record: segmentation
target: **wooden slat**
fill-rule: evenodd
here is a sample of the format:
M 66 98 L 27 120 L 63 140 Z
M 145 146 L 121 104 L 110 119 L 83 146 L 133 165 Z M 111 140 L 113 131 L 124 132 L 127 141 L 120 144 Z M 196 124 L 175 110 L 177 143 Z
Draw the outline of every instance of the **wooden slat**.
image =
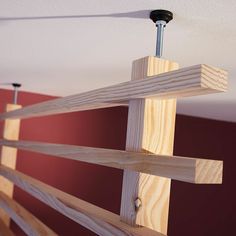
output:
M 27 235 L 34 236 L 42 235 L 45 236 L 55 236 L 58 235 L 54 232 L 39 220 L 15 201 L 9 197 L 1 191 L 0 192 L 0 206 L 14 221 Z
M 15 234 L 11 231 L 9 227 L 6 226 L 4 222 L 0 219 L 0 236 L 14 236 Z
M 176 106 L 176 99 L 165 100 L 143 99 L 137 99 L 135 100 L 130 100 L 129 107 L 127 132 L 126 143 L 126 150 L 143 151 L 165 155 L 173 155 L 174 130 L 175 126 Z M 165 234 L 167 233 L 168 217 L 170 189 L 170 179 L 150 175 L 143 173 L 139 173 L 127 170 L 124 171 L 123 182 L 121 208 L 121 220 L 131 225 L 140 225 L 148 227 Z M 132 69 L 132 80 L 139 80 L 144 81 L 148 75 L 154 75 L 178 69 L 178 64 L 176 63 L 154 57 L 146 57 L 138 60 L 134 61 Z
M 104 88 L 99 89 L 83 93 L 49 101 L 26 107 L 17 111 L 14 111 L 0 115 L 0 120 L 8 118 L 26 118 L 40 116 L 86 110 L 106 107 L 117 106 L 122 104 L 126 104 L 131 99 L 154 97 L 160 99 L 172 98 L 205 94 L 225 91 L 227 87 L 227 73 L 223 70 L 205 65 L 197 65 L 159 75 L 147 76 L 149 79 L 131 81 Z
M 164 234 L 162 234 L 152 230 L 145 227 L 135 228 L 121 222 L 119 216 L 115 214 L 84 201 L 50 186 L 30 177 L 23 174 L 15 170 L 11 170 L 9 167 L 0 166 L 0 175 L 2 175 L 11 181 L 16 185 L 36 198 L 53 208 L 59 212 L 92 231 L 99 235 L 104 236 L 142 236 L 146 235 L 151 236 L 160 236 Z
M 222 172 L 223 162 L 221 161 L 183 157 L 159 155 L 155 155 L 146 153 L 115 150 L 85 147 L 70 145 L 56 144 L 25 141 L 16 141 L 0 140 L 0 145 L 3 145 L 13 147 L 24 150 L 61 157 L 74 160 L 121 169 L 126 169 L 149 174 L 159 176 L 165 177 L 186 182 L 202 184 L 217 184 L 222 183 Z
M 6 119 L 4 124 L 3 131 L 3 137 L 4 139 L 13 140 L 18 140 L 19 136 L 20 126 L 20 120 L 18 119 Z M 10 147 L 2 147 L 0 159 L 0 163 L 13 169 L 15 169 L 16 165 L 17 149 Z M 13 193 L 14 185 L 6 179 L 0 176 L 0 189 L 10 197 L 12 197 Z M 8 227 L 10 224 L 10 219 L 8 215 L 3 211 L 0 208 L 0 217 L 4 222 Z M 11 111 L 19 109 L 23 106 L 15 104 L 7 104 L 6 109 L 6 111 Z

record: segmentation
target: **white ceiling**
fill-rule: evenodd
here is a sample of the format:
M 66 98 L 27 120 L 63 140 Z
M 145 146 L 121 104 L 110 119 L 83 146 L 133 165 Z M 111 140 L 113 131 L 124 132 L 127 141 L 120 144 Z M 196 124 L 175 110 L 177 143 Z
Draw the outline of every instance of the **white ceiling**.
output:
M 166 9 L 174 12 L 174 20 L 169 23 L 165 31 L 164 44 L 164 58 L 179 62 L 181 67 L 203 63 L 219 67 L 229 71 L 229 92 L 227 93 L 180 99 L 178 105 L 178 112 L 186 114 L 236 122 L 236 67 L 235 63 L 236 45 L 236 0 L 128 0 L 57 0 L 53 1 L 43 0 L 0 0 L 0 83 L 10 82 L 18 82 L 23 84 L 22 90 L 46 94 L 64 96 L 130 80 L 131 62 L 135 59 L 148 55 L 154 55 L 155 50 L 156 30 L 154 24 L 148 19 L 149 11 L 155 9 Z M 76 15 L 78 18 L 68 19 L 4 20 L 4 18 L 19 17 L 63 16 Z M 1 84 L 0 88 L 9 88 Z

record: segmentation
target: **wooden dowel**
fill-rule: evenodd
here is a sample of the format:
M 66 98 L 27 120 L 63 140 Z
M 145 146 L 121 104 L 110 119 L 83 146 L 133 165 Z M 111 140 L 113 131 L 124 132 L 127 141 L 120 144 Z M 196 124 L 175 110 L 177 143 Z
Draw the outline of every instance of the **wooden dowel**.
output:
M 107 107 L 118 106 L 122 104 L 126 104 L 130 99 L 147 98 L 154 98 L 163 99 L 190 96 L 220 92 L 225 91 L 227 87 L 227 73 L 223 70 L 205 65 L 197 65 L 153 76 L 148 77 L 148 79 L 139 80 L 135 80 L 83 93 L 53 100 L 29 106 L 16 111 L 5 113 L 0 116 L 0 120 L 8 118 L 25 118 L 49 115 L 70 112 L 87 110 Z
M 83 147 L 79 146 L 47 143 L 23 141 L 16 141 L 0 140 L 0 145 L 3 145 L 29 151 L 56 156 L 79 161 L 111 167 L 121 169 L 126 169 L 149 174 L 159 176 L 166 177 L 177 180 L 186 182 L 202 184 L 217 184 L 222 183 L 222 172 L 223 162 L 219 161 L 203 159 L 192 158 L 162 155 L 154 155 L 145 153 L 114 150 L 98 148 Z
M 9 227 L 7 227 L 5 223 L 0 219 L 0 236 L 15 236 L 15 234 L 11 231 Z
M 58 235 L 54 232 L 39 220 L 15 201 L 9 197 L 1 191 L 0 192 L 0 206 L 14 221 L 27 235 L 33 236 L 37 236 L 41 235 L 46 236 L 54 236 Z
M 78 223 L 97 234 L 101 236 L 142 236 L 146 235 L 151 236 L 159 236 L 164 235 L 152 230 L 145 227 L 135 228 L 121 222 L 119 216 L 115 214 L 84 201 L 64 192 L 50 186 L 44 183 L 17 171 L 0 165 L 0 174 L 11 181 L 16 185 L 33 196 L 56 210 L 74 221 Z

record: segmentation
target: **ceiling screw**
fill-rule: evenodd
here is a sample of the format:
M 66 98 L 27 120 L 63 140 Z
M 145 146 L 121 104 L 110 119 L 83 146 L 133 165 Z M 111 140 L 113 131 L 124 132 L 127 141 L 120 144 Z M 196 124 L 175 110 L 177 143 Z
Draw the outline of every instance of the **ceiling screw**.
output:
M 17 104 L 18 92 L 18 90 L 21 86 L 21 84 L 17 83 L 12 83 L 12 85 L 14 89 L 13 104 Z
M 156 24 L 157 30 L 156 50 L 156 57 L 160 57 L 159 58 L 162 56 L 163 48 L 163 42 L 164 28 L 165 28 L 167 23 L 173 19 L 173 13 L 169 11 L 165 10 L 155 10 L 150 12 L 150 19 Z

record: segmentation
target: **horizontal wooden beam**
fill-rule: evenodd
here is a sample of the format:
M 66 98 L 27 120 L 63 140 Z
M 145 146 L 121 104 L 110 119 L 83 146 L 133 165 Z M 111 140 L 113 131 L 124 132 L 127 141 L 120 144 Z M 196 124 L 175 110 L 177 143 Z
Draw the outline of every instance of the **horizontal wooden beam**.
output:
M 52 236 L 56 236 L 57 234 L 39 220 L 33 215 L 25 209 L 19 204 L 15 201 L 7 196 L 6 194 L 1 191 L 0 192 L 0 206 L 11 218 L 27 235 L 38 236 L 36 235 Z
M 161 99 L 174 98 L 199 95 L 226 91 L 227 85 L 227 73 L 223 70 L 205 65 L 197 65 L 173 71 L 160 74 L 161 75 L 150 76 L 146 79 L 140 80 L 134 80 L 112 86 L 107 87 L 79 94 L 53 100 L 25 107 L 16 111 L 13 111 L 0 115 L 0 120 L 8 118 L 25 118 L 49 115 L 63 113 L 93 109 L 115 106 L 126 104 L 130 99 L 147 98 L 156 98 Z
M 87 202 L 79 199 L 73 196 L 48 185 L 44 183 L 17 171 L 4 166 L 0 166 L 0 174 L 6 178 L 11 181 L 16 185 L 36 198 L 48 205 L 67 217 L 76 222 L 80 224 L 88 229 L 101 236 L 142 236 L 146 235 L 151 236 L 160 236 L 164 234 L 162 234 L 147 228 L 143 227 L 138 228 L 136 227 L 132 227 L 120 221 L 119 215 L 117 215 Z
M 159 176 L 166 177 L 177 180 L 187 182 L 201 184 L 218 184 L 222 183 L 222 176 L 223 162 L 221 161 L 183 157 L 160 155 L 156 155 L 144 153 L 97 148 L 85 147 L 70 145 L 57 144 L 23 141 L 16 141 L 0 140 L 0 145 L 8 146 L 30 151 L 56 156 L 79 161 L 111 167 L 121 169 L 126 169 L 149 174 Z
M 0 218 L 0 236 L 15 236 L 15 234 L 11 231 L 9 227 L 7 227 L 7 226 Z

